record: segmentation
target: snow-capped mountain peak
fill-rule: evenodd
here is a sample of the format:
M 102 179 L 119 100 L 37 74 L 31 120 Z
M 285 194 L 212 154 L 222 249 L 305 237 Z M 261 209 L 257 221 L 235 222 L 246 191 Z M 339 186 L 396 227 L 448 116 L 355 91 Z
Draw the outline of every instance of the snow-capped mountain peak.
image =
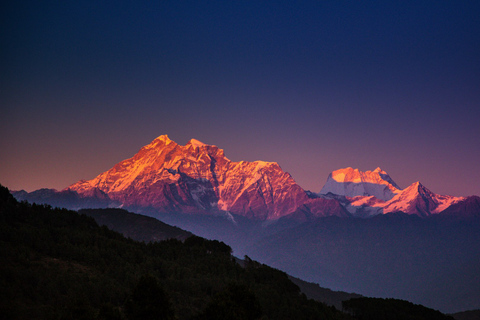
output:
M 76 192 L 81 195 L 91 193 L 93 189 L 98 189 L 113 200 L 121 203 L 126 207 L 136 208 L 141 207 L 153 208 L 160 211 L 190 213 L 199 212 L 210 213 L 222 210 L 260 220 L 272 220 L 290 214 L 309 199 L 307 194 L 293 179 L 289 174 L 283 171 L 277 163 L 261 161 L 249 162 L 233 162 L 225 157 L 223 150 L 213 145 L 208 145 L 192 138 L 184 147 L 169 139 L 167 135 L 162 135 L 144 147 L 131 158 L 120 162 L 111 169 L 88 181 L 80 181 L 64 189 Z
M 336 195 L 349 197 L 364 196 L 374 196 L 380 200 L 387 201 L 394 197 L 400 190 L 398 186 L 385 171 L 378 167 L 373 171 L 367 171 L 363 172 L 358 169 L 354 169 L 350 167 L 334 171 L 330 174 L 325 185 L 319 193 L 325 195 L 329 193 Z
M 434 193 L 417 181 L 406 188 L 385 204 L 383 208 L 383 213 L 396 212 L 401 211 L 410 214 L 416 214 L 422 216 L 426 216 L 439 213 L 454 204 L 465 199 L 464 197 L 457 197 L 442 195 L 438 195 Z

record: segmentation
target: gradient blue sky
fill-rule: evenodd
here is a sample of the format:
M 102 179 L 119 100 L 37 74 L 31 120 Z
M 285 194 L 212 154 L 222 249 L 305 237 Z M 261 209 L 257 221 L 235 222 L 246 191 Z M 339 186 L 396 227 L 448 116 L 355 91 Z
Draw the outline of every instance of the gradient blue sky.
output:
M 277 161 L 303 188 L 319 192 L 331 171 L 348 166 L 370 171 L 380 166 L 403 188 L 418 180 L 435 193 L 457 195 L 480 194 L 480 1 L 157 1 L 10 1 L 0 9 L 1 54 L 0 183 L 14 190 L 23 189 L 30 191 L 43 187 L 61 189 L 81 179 L 90 179 L 132 155 L 159 135 L 168 134 L 171 139 L 184 145 L 191 137 L 224 149 L 227 157 L 234 161 Z

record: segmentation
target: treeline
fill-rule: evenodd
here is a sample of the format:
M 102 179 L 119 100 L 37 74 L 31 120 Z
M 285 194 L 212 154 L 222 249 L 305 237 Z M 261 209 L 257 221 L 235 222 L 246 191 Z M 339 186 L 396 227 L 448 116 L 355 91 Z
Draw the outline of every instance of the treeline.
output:
M 413 320 L 420 319 L 443 320 L 453 320 L 453 317 L 445 315 L 438 311 L 419 305 L 407 301 L 395 299 L 369 298 L 355 298 L 343 302 L 342 304 L 343 310 L 349 313 L 359 320 L 382 320 L 386 319 L 393 320 Z
M 5 187 L 0 187 L 0 310 L 0 317 L 7 319 L 348 319 L 347 315 L 333 308 L 306 298 L 283 272 L 247 259 L 245 266 L 239 265 L 232 256 L 230 247 L 220 241 L 211 241 L 194 236 L 183 241 L 171 240 L 147 244 L 124 238 L 121 234 L 97 225 L 93 218 L 68 210 L 16 201 Z

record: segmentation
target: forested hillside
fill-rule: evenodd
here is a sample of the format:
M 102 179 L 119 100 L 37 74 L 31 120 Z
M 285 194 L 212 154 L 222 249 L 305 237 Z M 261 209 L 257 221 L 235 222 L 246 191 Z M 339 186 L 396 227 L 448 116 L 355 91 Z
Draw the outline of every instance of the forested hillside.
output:
M 55 209 L 48 206 L 17 202 L 3 186 L 0 191 L 0 287 L 0 313 L 7 319 L 149 319 L 161 315 L 165 318 L 179 319 L 344 319 L 348 316 L 333 308 L 306 298 L 284 273 L 248 259 L 243 267 L 232 258 L 230 247 L 219 241 L 210 241 L 193 235 L 184 241 L 170 240 L 147 244 L 127 239 L 120 234 L 97 225 L 93 218 L 63 209 Z
M 193 234 L 177 227 L 173 227 L 154 218 L 138 214 L 132 213 L 122 209 L 117 209 L 109 208 L 107 209 L 82 209 L 78 211 L 80 214 L 84 214 L 93 218 L 100 226 L 105 225 L 110 229 L 118 232 L 122 234 L 126 237 L 134 240 L 146 242 L 156 242 L 174 238 L 180 240 L 184 240 Z

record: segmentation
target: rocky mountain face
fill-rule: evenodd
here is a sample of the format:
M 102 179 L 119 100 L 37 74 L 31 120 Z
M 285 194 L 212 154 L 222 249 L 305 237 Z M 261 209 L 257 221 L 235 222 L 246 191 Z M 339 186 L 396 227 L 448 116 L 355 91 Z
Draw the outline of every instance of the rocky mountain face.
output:
M 137 209 L 150 208 L 162 212 L 199 213 L 213 213 L 222 211 L 256 220 L 274 220 L 292 213 L 306 204 L 305 210 L 312 216 L 324 214 L 308 206 L 309 196 L 294 180 L 289 174 L 283 171 L 277 163 L 260 161 L 250 162 L 233 162 L 226 158 L 223 150 L 215 146 L 204 144 L 194 138 L 183 147 L 163 135 L 144 147 L 134 156 L 117 164 L 111 169 L 88 181 L 80 181 L 68 187 L 63 191 L 74 191 L 81 195 L 89 196 L 95 192 L 107 195 L 111 200 L 121 203 L 125 207 Z M 347 214 L 339 206 L 338 215 Z

